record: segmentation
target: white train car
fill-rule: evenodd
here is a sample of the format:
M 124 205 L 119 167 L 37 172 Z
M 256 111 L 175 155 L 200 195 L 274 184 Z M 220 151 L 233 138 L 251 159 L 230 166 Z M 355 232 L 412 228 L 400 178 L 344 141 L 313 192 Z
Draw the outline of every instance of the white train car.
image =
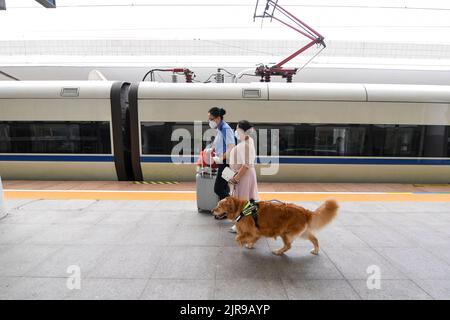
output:
M 257 144 L 268 140 L 268 154 L 259 146 L 257 171 L 261 181 L 289 181 L 450 183 L 450 86 L 375 84 L 265 83 L 212 84 L 194 83 L 166 83 L 144 82 L 131 84 L 120 82 L 75 81 L 8 82 L 0 82 L 0 176 L 6 179 L 81 180 L 194 180 L 196 158 L 203 146 L 207 131 L 207 112 L 213 106 L 221 106 L 227 110 L 226 120 L 234 127 L 239 120 L 246 119 L 253 123 L 258 131 Z M 272 139 L 273 132 L 278 133 L 279 141 Z M 184 147 L 183 154 L 179 154 L 179 145 Z
M 130 89 L 130 122 L 131 160 L 134 178 L 138 180 L 160 179 L 193 180 L 195 171 L 195 157 L 198 153 L 206 127 L 207 112 L 213 106 L 222 106 L 227 112 L 225 120 L 233 126 L 240 120 L 247 120 L 254 124 L 259 133 L 258 140 L 270 139 L 271 130 L 277 129 L 279 134 L 278 157 L 268 154 L 259 154 L 259 162 L 278 159 L 279 165 L 276 171 L 267 172 L 268 164 L 258 164 L 257 169 L 260 181 L 343 182 L 450 183 L 450 86 L 379 84 L 271 83 L 206 84 L 199 83 L 185 84 L 143 82 L 133 84 Z M 180 158 L 174 148 L 180 143 L 179 136 L 172 134 L 177 129 L 191 134 L 191 153 L 182 157 L 184 163 L 173 163 Z M 203 128 L 199 129 L 193 123 L 201 121 Z
M 120 82 L 93 81 L 4 81 L 0 83 L 0 175 L 4 179 L 74 180 L 124 180 L 128 178 L 126 171 L 122 114 L 126 104 L 126 89 L 128 84 Z

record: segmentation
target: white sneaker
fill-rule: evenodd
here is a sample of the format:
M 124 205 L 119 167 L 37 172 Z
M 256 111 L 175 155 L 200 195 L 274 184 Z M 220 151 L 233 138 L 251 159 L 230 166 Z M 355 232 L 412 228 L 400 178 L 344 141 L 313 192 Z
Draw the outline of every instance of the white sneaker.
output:
M 237 225 L 233 225 L 229 230 L 230 233 L 237 233 L 236 226 Z

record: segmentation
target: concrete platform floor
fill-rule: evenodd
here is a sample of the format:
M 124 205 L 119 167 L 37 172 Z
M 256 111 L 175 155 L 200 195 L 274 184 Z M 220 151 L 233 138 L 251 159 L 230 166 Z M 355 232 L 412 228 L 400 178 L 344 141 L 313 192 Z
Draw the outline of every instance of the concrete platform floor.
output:
M 197 213 L 195 201 L 63 200 L 8 199 L 6 203 L 9 214 L 0 221 L 0 299 L 450 299 L 450 202 L 342 202 L 338 219 L 318 234 L 322 250 L 319 256 L 310 255 L 311 244 L 303 240 L 296 241 L 293 248 L 281 257 L 272 254 L 271 249 L 280 247 L 280 241 L 261 239 L 253 250 L 238 247 L 234 241 L 234 235 L 227 231 L 231 222 L 213 220 L 211 216 Z M 380 289 L 369 289 L 367 283 L 374 283 L 367 269 L 380 271 Z M 69 289 L 68 285 L 75 285 L 77 267 L 80 271 L 81 289 Z M 304 206 L 313 210 L 321 202 L 298 202 Z
M 3 186 L 6 190 L 10 189 L 27 190 L 85 190 L 118 191 L 195 191 L 196 187 L 195 182 L 159 181 L 138 181 L 134 182 L 130 181 L 48 181 L 26 180 L 3 180 Z M 411 184 L 389 183 L 305 183 L 269 182 L 258 182 L 258 190 L 264 192 L 307 192 L 311 191 L 318 192 L 381 192 L 385 193 L 396 192 L 408 192 L 412 193 L 433 192 L 443 192 L 450 193 L 450 184 Z

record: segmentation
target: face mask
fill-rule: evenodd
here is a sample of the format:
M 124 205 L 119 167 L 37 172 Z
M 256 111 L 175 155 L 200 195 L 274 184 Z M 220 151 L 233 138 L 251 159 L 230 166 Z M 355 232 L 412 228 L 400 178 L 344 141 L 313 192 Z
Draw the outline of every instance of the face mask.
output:
M 243 131 L 238 129 L 236 130 L 235 130 L 234 134 L 237 139 L 238 140 L 242 140 L 240 138 L 240 134 L 239 133 Z
M 217 128 L 217 123 L 215 121 L 211 120 L 209 120 L 209 124 L 210 128 L 214 129 Z

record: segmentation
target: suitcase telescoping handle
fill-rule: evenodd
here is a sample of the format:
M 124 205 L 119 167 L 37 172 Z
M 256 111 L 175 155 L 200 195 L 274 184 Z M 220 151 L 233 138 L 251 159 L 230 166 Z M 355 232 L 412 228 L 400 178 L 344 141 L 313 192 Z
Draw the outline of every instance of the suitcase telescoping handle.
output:
M 204 165 L 204 161 L 203 157 L 204 155 L 205 157 L 206 153 L 204 149 L 201 153 L 203 155 L 201 160 L 200 163 L 201 161 L 201 176 L 204 176 L 205 172 Z M 210 167 L 209 174 L 210 179 L 212 179 L 212 167 Z M 212 158 L 211 156 L 210 154 L 210 158 Z

